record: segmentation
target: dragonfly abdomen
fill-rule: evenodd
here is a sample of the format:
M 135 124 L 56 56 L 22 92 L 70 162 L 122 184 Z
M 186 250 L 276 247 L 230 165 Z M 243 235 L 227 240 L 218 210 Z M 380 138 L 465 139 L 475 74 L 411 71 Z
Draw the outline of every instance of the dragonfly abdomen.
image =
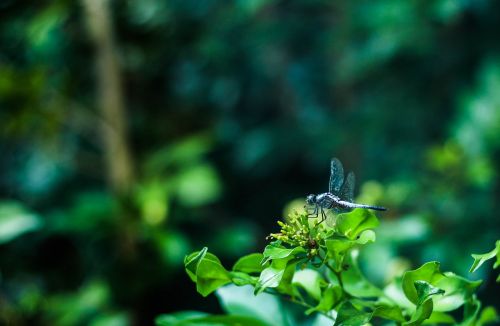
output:
M 386 211 L 387 209 L 383 207 L 370 205 L 353 203 L 345 201 L 339 201 L 338 204 L 343 207 L 353 209 L 353 208 L 357 208 L 370 209 L 380 211 Z

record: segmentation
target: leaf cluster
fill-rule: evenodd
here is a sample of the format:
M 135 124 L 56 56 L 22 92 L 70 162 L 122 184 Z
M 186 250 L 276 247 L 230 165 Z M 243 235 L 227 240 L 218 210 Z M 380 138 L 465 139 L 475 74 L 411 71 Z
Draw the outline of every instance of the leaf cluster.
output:
M 251 287 L 256 298 L 271 294 L 283 301 L 302 307 L 305 315 L 312 316 L 321 315 L 323 319 L 314 325 L 362 325 L 382 322 L 410 326 L 425 324 L 440 324 L 481 325 L 497 320 L 496 311 L 490 307 L 483 309 L 474 292 L 482 281 L 470 281 L 451 272 L 441 272 L 439 262 L 429 262 L 416 269 L 408 271 L 382 288 L 377 287 L 365 278 L 357 262 L 359 251 L 366 245 L 377 240 L 374 230 L 380 222 L 370 210 L 356 209 L 351 212 L 336 215 L 331 226 L 309 218 L 306 212 L 293 212 L 285 222 L 278 222 L 281 228 L 280 232 L 271 234 L 269 238 L 273 240 L 262 252 L 241 257 L 229 271 L 221 263 L 219 259 L 204 248 L 185 257 L 186 271 L 201 295 L 206 296 L 230 283 L 238 287 Z M 244 309 L 241 315 L 230 314 L 224 316 L 188 315 L 163 315 L 158 318 L 157 323 L 164 326 L 167 320 L 170 325 L 271 325 L 267 321 Z M 463 310 L 462 322 L 455 320 L 459 309 Z M 473 268 L 479 266 L 483 260 L 478 256 Z M 301 324 L 296 319 L 292 324 Z

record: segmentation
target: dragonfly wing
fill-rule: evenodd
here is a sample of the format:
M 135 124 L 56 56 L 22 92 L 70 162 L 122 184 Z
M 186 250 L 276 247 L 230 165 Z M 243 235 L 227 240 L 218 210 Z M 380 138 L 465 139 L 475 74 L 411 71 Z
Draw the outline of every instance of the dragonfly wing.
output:
M 340 190 L 344 180 L 344 173 L 342 164 L 337 158 L 333 158 L 331 161 L 331 167 L 329 185 L 329 192 L 336 195 L 338 194 Z
M 342 187 L 339 197 L 343 200 L 350 202 L 353 202 L 354 194 L 355 180 L 355 176 L 353 172 L 349 172 L 345 181 Z

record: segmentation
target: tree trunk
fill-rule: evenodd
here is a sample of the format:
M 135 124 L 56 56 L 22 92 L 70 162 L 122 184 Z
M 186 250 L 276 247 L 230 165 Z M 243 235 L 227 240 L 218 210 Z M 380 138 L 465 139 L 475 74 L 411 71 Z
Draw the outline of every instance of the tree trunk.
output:
M 113 36 L 112 21 L 109 4 L 109 0 L 82 0 L 85 10 L 86 18 L 90 34 L 96 50 L 97 105 L 102 116 L 101 127 L 102 138 L 104 144 L 108 181 L 112 190 L 119 195 L 125 195 L 129 193 L 134 180 L 132 157 L 128 145 L 126 116 L 120 68 L 115 50 L 115 41 Z

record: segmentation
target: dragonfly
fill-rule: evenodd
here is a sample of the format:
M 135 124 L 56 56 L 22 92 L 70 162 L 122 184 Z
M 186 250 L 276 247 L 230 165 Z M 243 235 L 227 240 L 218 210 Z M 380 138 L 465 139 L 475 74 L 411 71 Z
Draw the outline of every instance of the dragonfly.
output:
M 387 211 L 385 207 L 354 203 L 353 200 L 355 181 L 355 176 L 353 172 L 349 172 L 344 180 L 344 170 L 341 162 L 336 158 L 332 158 L 330 164 L 330 175 L 328 192 L 315 195 L 313 194 L 307 196 L 306 201 L 309 217 L 317 218 L 321 213 L 321 220 L 319 223 L 323 222 L 326 218 L 325 210 L 330 209 L 334 210 L 336 212 L 348 211 L 355 208 L 360 208 L 381 211 Z

